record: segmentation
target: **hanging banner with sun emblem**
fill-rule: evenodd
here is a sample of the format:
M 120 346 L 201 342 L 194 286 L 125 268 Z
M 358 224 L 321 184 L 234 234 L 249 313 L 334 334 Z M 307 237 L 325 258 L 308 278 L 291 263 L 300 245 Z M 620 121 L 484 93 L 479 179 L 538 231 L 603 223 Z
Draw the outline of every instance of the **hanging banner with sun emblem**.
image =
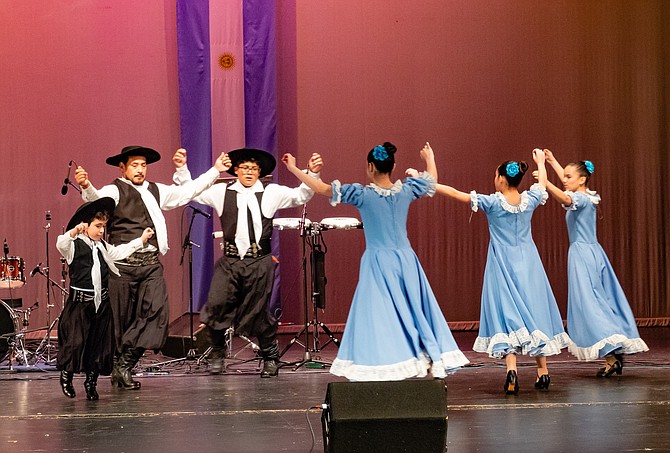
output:
M 222 152 L 244 147 L 261 148 L 276 155 L 276 79 L 275 0 L 177 0 L 177 31 L 181 144 L 188 152 L 188 166 L 194 178 L 211 167 L 213 159 Z M 193 249 L 193 295 L 194 307 L 197 311 L 205 303 L 213 270 L 212 221 L 194 222 L 191 238 L 202 247 Z

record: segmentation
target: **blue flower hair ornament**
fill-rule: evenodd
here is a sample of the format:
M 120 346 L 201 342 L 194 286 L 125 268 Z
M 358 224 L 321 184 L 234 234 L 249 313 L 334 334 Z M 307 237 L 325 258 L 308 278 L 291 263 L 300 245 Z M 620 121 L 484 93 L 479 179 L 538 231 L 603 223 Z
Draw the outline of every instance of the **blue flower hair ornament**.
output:
M 520 170 L 520 168 L 517 162 L 511 162 L 506 165 L 505 170 L 507 175 L 511 177 L 514 177 L 519 174 Z
M 585 167 L 589 174 L 593 174 L 595 169 L 594 164 L 589 160 L 585 160 L 584 163 Z
M 389 156 L 387 152 L 385 147 L 382 145 L 378 145 L 373 148 L 373 154 L 374 158 L 378 161 L 382 161 L 386 160 Z

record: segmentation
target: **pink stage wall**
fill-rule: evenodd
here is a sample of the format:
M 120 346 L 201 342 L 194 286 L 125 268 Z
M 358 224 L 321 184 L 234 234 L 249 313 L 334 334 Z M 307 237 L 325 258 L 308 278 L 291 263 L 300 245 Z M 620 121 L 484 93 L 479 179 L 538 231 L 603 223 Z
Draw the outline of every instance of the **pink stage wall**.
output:
M 638 318 L 667 321 L 669 285 L 668 109 L 670 46 L 670 7 L 663 1 L 562 2 L 510 1 L 278 0 L 279 150 L 295 152 L 303 163 L 311 151 L 319 151 L 326 161 L 323 179 L 365 182 L 365 152 L 387 139 L 399 146 L 398 168 L 421 166 L 417 151 L 427 139 L 436 148 L 441 181 L 463 189 L 491 193 L 494 166 L 507 159 L 528 159 L 533 146 L 548 147 L 563 161 L 589 158 L 597 165 L 592 184 L 604 197 L 599 233 Z M 71 188 L 66 197 L 59 194 L 69 159 L 86 167 L 96 185 L 108 184 L 118 173 L 103 160 L 128 144 L 150 145 L 161 152 L 164 160 L 150 167 L 149 179 L 168 183 L 172 170 L 171 155 L 180 145 L 174 1 L 142 2 L 125 0 L 53 3 L 28 0 L 0 3 L 4 26 L 0 28 L 0 150 L 4 169 L 0 178 L 0 239 L 7 238 L 12 254 L 24 258 L 27 272 L 46 258 L 45 211 L 52 212 L 49 249 L 52 278 L 60 282 L 60 258 L 53 244 L 80 200 Z M 479 294 L 488 239 L 485 217 L 445 198 L 417 201 L 409 223 L 410 237 L 449 321 L 476 321 L 479 317 Z M 354 289 L 364 244 L 362 231 L 330 231 L 323 233 L 327 244 L 327 309 L 319 317 L 327 323 L 344 323 Z M 565 267 L 568 244 L 562 209 L 552 202 L 537 211 L 533 231 L 564 316 L 566 307 Z M 292 231 L 281 234 L 283 321 L 301 323 L 300 241 Z M 178 266 L 182 234 L 181 209 L 167 214 L 171 251 L 165 259 L 173 319 L 188 310 L 186 271 Z M 40 306 L 31 319 L 31 328 L 46 324 L 46 280 L 38 274 L 11 296 L 24 298 L 24 308 L 39 300 Z M 331 208 L 323 197 L 308 204 L 308 218 L 357 216 L 349 207 Z M 293 186 L 294 180 L 280 167 L 280 182 Z M 299 217 L 298 209 L 280 213 L 286 217 Z M 0 290 L 1 299 L 11 297 L 7 290 Z

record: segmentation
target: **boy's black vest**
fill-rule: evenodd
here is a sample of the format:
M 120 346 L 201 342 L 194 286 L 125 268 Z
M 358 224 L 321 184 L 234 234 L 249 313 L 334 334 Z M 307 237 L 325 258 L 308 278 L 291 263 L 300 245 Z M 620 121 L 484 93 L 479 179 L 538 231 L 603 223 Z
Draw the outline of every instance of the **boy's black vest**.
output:
M 92 248 L 82 239 L 76 238 L 74 241 L 75 251 L 73 260 L 69 267 L 70 286 L 82 289 L 93 290 L 94 288 L 91 275 L 91 270 L 93 266 Z M 108 288 L 109 269 L 107 263 L 99 252 L 99 258 L 102 284 L 102 288 Z
M 234 244 L 237 225 L 238 210 L 237 201 L 238 192 L 227 188 L 224 203 L 223 214 L 220 218 L 223 235 L 226 242 L 231 242 Z M 264 216 L 261 209 L 262 229 L 261 238 L 254 238 L 253 223 L 250 211 L 248 211 L 248 222 L 250 243 L 256 242 L 261 248 L 263 255 L 270 253 L 271 245 L 271 237 L 273 228 L 272 219 Z M 261 205 L 262 199 L 264 192 L 256 192 L 259 208 Z

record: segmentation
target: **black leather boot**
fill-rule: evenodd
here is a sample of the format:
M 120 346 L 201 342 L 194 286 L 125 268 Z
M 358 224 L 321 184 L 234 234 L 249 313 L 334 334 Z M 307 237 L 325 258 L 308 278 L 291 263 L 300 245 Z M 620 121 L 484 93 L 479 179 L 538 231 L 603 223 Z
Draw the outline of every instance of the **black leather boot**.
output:
M 98 400 L 99 396 L 96 388 L 97 386 L 97 380 L 100 373 L 93 371 L 87 371 L 86 374 L 86 378 L 84 382 L 84 388 L 86 392 L 86 396 L 88 400 Z
M 118 365 L 112 372 L 112 382 L 116 382 L 117 387 L 123 390 L 136 390 L 140 389 L 141 385 L 139 382 L 133 380 L 132 375 L 132 370 L 139 359 L 143 355 L 143 350 L 136 348 L 127 348 L 121 355 L 118 360 Z
M 277 340 L 273 340 L 269 345 L 265 346 L 261 346 L 261 353 L 264 361 L 263 368 L 261 372 L 261 378 L 269 378 L 274 377 L 278 375 L 279 365 L 279 348 Z
M 113 387 L 117 387 L 119 383 L 119 379 L 120 373 L 118 369 L 120 358 L 120 354 L 119 354 L 115 352 L 113 358 L 113 366 L 110 378 L 112 386 Z
M 72 382 L 73 377 L 73 373 L 61 369 L 60 376 L 60 384 L 63 392 L 67 397 L 71 398 L 75 398 L 76 394 Z
M 210 374 L 217 375 L 222 373 L 224 369 L 224 362 L 225 348 L 220 346 L 212 346 L 211 350 L 208 357 L 210 360 L 211 365 L 210 370 Z

